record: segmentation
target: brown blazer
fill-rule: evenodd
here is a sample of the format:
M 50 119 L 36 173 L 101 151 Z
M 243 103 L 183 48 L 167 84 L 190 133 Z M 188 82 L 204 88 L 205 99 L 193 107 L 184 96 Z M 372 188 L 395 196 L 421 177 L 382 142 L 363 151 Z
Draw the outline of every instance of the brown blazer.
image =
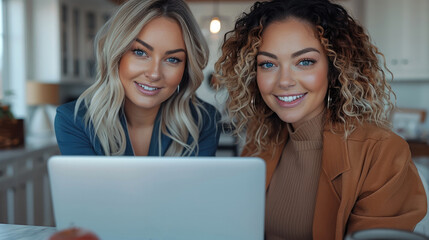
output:
M 335 135 L 326 125 L 323 134 L 323 146 L 322 164 L 317 193 L 313 223 L 313 239 L 327 240 L 331 239 L 342 240 L 347 233 L 370 228 L 391 228 L 408 230 L 412 231 L 417 223 L 425 216 L 427 205 L 425 191 L 415 166 L 412 160 L 408 144 L 403 139 L 392 132 L 372 125 L 359 126 L 345 141 L 341 130 L 337 130 Z M 266 186 L 268 188 L 270 181 L 279 161 L 286 141 L 282 144 L 266 149 L 259 156 L 265 160 L 267 169 Z M 250 156 L 255 146 L 246 145 L 241 156 Z M 286 129 L 282 134 L 282 139 L 287 139 L 288 134 Z

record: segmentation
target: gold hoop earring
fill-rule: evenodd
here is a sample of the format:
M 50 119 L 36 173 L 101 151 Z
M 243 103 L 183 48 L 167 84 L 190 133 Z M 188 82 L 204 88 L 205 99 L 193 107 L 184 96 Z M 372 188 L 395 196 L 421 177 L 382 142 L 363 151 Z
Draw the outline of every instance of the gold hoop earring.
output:
M 328 110 L 332 101 L 332 99 L 330 95 L 330 89 L 328 89 L 328 93 L 327 104 L 327 108 Z
M 251 107 L 255 112 L 256 110 L 255 101 L 255 97 L 254 95 L 251 99 L 250 103 Z

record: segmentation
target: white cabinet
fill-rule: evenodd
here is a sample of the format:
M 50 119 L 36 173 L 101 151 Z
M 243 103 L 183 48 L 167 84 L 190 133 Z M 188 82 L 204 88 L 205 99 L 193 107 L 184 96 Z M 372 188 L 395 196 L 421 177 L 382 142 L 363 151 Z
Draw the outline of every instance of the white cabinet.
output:
M 395 80 L 429 80 L 429 0 L 366 0 L 364 3 L 364 21 L 372 40 L 382 53 L 385 55 L 387 67 L 392 71 Z
M 29 21 L 31 32 L 29 32 L 29 54 L 30 58 L 29 65 L 29 78 L 38 81 L 57 83 L 74 83 L 87 84 L 94 81 L 95 73 L 95 56 L 93 42 L 95 35 L 101 26 L 106 22 L 110 15 L 117 6 L 107 0 L 33 0 L 29 9 Z

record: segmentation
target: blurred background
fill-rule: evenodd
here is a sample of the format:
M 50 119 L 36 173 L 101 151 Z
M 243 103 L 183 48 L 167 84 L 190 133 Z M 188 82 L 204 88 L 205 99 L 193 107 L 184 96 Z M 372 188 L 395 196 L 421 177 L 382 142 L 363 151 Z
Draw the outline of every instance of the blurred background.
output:
M 48 157 L 58 153 L 52 127 L 56 106 L 75 99 L 89 86 L 94 82 L 95 72 L 95 64 L 93 41 L 98 30 L 106 21 L 122 0 L 0 0 L 0 222 L 45 225 L 52 225 L 51 211 L 45 166 Z M 397 97 L 397 108 L 392 117 L 395 131 L 408 140 L 414 159 L 429 156 L 429 124 L 426 120 L 426 113 L 429 108 L 429 0 L 337 0 L 336 2 L 344 6 L 369 32 L 372 40 L 386 57 L 386 64 L 393 74 L 394 78 L 391 83 Z M 247 11 L 255 1 L 247 0 L 186 0 L 195 16 L 208 43 L 211 51 L 209 63 L 204 71 L 205 80 L 197 93 L 222 111 L 224 95 L 215 93 L 210 87 L 209 80 L 215 62 L 220 55 L 219 47 L 225 33 L 233 28 L 234 21 L 242 12 Z M 222 134 L 218 156 L 236 156 L 240 150 L 236 140 L 227 134 Z M 218 20 L 218 30 L 209 28 L 214 17 Z M 21 177 L 16 181 L 18 172 Z
M 95 64 L 93 40 L 96 33 L 123 0 L 0 0 L 0 101 L 2 105 L 7 106 L 16 119 L 24 119 L 26 139 L 32 132 L 48 132 L 48 122 L 43 125 L 42 116 L 52 118 L 55 114 L 55 106 L 77 98 L 95 80 Z M 403 110 L 415 110 L 424 117 L 417 122 L 411 120 L 417 115 L 401 114 L 394 117 L 400 135 L 411 139 L 427 139 L 429 124 L 425 119 L 425 114 L 429 109 L 429 95 L 424 93 L 429 92 L 429 14 L 429 2 L 425 0 L 412 0 L 413 5 L 404 0 L 336 0 L 342 5 L 370 32 L 372 39 L 386 57 L 386 62 L 394 77 L 392 85 L 397 96 L 397 106 Z M 222 108 L 224 96 L 215 94 L 209 85 L 209 77 L 213 70 L 214 63 L 219 56 L 219 47 L 225 33 L 233 28 L 233 24 L 238 15 L 247 10 L 256 1 L 246 0 L 187 0 L 205 36 L 211 51 L 209 64 L 204 71 L 206 78 L 197 94 L 220 109 Z M 210 23 L 214 17 L 220 21 L 220 29 L 214 33 L 210 32 Z M 53 95 L 48 99 L 39 99 L 48 95 Z M 33 117 L 36 123 L 32 123 Z

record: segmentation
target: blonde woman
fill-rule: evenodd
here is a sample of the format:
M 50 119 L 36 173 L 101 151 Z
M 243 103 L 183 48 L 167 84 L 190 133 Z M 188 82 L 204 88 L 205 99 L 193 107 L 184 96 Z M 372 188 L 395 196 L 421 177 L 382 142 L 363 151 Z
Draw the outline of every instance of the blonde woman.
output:
M 121 6 L 96 36 L 96 54 L 98 66 L 96 82 L 83 93 L 76 101 L 64 104 L 58 108 L 55 123 L 56 134 L 61 153 L 65 155 L 116 155 L 161 156 L 211 156 L 215 155 L 220 133 L 217 124 L 220 116 L 214 107 L 197 98 L 195 94 L 203 79 L 202 69 L 206 66 L 209 52 L 207 45 L 193 16 L 185 2 L 181 0 L 129 0 Z
M 407 143 L 389 129 L 388 116 L 393 104 L 391 100 L 392 92 L 377 58 L 378 52 L 361 26 L 351 18 L 344 8 L 327 0 L 275 0 L 254 3 L 249 13 L 243 14 L 237 21 L 234 29 L 226 35 L 222 48 L 223 54 L 216 64 L 217 79 L 229 92 L 227 107 L 237 132 L 248 132 L 242 156 L 257 156 L 264 159 L 267 167 L 266 192 L 265 240 L 294 239 L 331 239 L 342 240 L 347 233 L 370 228 L 392 228 L 412 231 L 417 223 L 424 217 L 427 207 L 423 186 L 411 157 Z

